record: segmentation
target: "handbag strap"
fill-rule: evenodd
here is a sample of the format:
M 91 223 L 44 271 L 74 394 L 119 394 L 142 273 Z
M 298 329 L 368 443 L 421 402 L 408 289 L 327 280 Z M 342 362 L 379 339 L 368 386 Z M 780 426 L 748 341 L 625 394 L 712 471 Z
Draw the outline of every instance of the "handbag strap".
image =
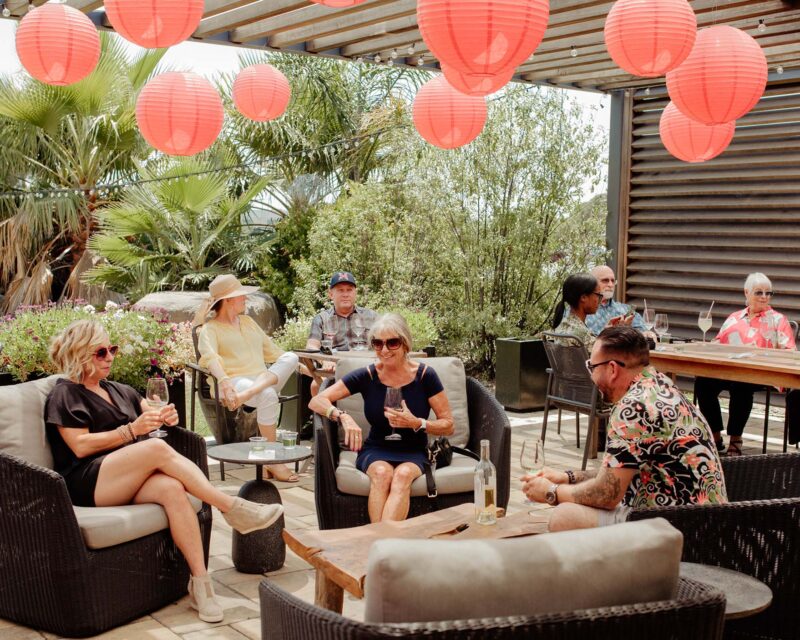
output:
M 430 463 L 426 461 L 423 466 L 426 479 L 428 498 L 435 501 L 438 495 L 438 493 L 433 473 L 434 469 Z M 438 505 L 434 507 L 438 510 Z

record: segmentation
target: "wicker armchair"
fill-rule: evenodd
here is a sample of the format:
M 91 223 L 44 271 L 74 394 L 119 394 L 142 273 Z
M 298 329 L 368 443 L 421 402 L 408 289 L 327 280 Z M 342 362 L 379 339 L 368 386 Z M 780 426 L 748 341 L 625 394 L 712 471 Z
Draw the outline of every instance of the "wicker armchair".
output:
M 104 549 L 88 549 L 84 543 L 63 478 L 54 471 L 29 463 L 15 456 L 0 452 L 0 573 L 3 577 L 0 592 L 0 617 L 41 630 L 71 637 L 91 636 L 120 625 L 173 602 L 186 594 L 189 575 L 188 566 L 167 530 Z M 200 436 L 180 428 L 168 429 L 167 442 L 208 474 L 205 442 Z M 206 503 L 198 514 L 207 561 L 211 530 L 211 509 Z
M 684 534 L 683 560 L 732 569 L 754 577 L 768 585 L 773 591 L 773 603 L 765 611 L 749 618 L 727 621 L 725 631 L 725 638 L 797 639 L 800 626 L 800 610 L 797 606 L 800 594 L 800 498 L 791 498 L 710 504 L 634 509 L 627 520 L 663 517 Z M 738 477 L 734 484 L 739 493 Z
M 267 580 L 260 583 L 262 634 L 264 640 L 306 640 L 311 638 L 367 640 L 378 638 L 397 638 L 445 640 L 454 638 L 562 640 L 615 640 L 631 638 L 646 638 L 650 640 L 686 640 L 717 639 L 722 637 L 725 596 L 711 587 L 681 578 L 674 600 L 539 615 L 424 623 L 370 624 L 349 619 L 298 599 Z
M 800 457 L 795 453 L 776 453 L 774 454 L 728 457 L 722 459 L 728 499 L 732 502 L 800 497 Z
M 338 490 L 335 473 L 340 453 L 337 425 L 315 413 L 315 500 L 320 530 L 358 526 L 369 523 L 367 497 L 342 493 Z M 476 453 L 480 452 L 480 439 L 487 439 L 491 441 L 490 454 L 497 471 L 497 505 L 504 508 L 508 505 L 510 489 L 510 454 L 511 432 L 508 419 L 502 407 L 483 385 L 471 377 L 467 377 L 466 382 L 470 435 L 467 448 Z M 448 494 L 440 493 L 434 501 L 426 496 L 412 497 L 409 518 L 474 500 L 473 491 Z M 334 382 L 330 379 L 324 382 L 321 390 Z

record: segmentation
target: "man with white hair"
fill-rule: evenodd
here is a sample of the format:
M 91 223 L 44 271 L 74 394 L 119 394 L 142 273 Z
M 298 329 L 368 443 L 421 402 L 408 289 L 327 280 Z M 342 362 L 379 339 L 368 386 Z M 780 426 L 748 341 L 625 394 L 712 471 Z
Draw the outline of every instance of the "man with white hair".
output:
M 772 309 L 770 305 L 773 295 L 772 283 L 765 274 L 756 272 L 748 275 L 744 285 L 744 293 L 747 305 L 744 309 L 732 313 L 723 324 L 714 341 L 723 344 L 790 349 L 795 349 L 795 338 L 793 329 L 784 315 Z M 730 438 L 728 449 L 728 456 L 741 456 L 742 434 L 752 409 L 753 393 L 762 386 L 732 381 L 698 377 L 695 382 L 695 399 L 700 410 L 710 425 L 718 450 L 722 452 L 725 448 L 721 433 L 723 426 L 720 406 L 718 397 L 721 391 L 728 390 L 730 397 L 727 431 Z
M 591 273 L 599 282 L 599 291 L 604 295 L 597 310 L 594 314 L 585 316 L 585 325 L 597 336 L 607 326 L 627 325 L 632 326 L 642 332 L 647 336 L 655 339 L 655 335 L 647 331 L 643 320 L 640 314 L 633 311 L 633 306 L 614 300 L 616 281 L 615 272 L 608 266 L 603 265 L 592 268 Z

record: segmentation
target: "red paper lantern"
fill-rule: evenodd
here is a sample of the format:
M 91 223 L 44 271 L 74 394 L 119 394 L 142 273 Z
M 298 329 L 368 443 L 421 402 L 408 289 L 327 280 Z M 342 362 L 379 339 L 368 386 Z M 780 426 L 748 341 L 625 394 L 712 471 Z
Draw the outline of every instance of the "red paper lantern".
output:
M 677 67 L 689 56 L 695 41 L 697 32 L 696 17 L 687 0 L 617 0 L 608 14 L 604 28 L 605 42 L 609 53 L 616 64 L 629 73 L 643 77 L 658 77 Z
M 157 76 L 143 88 L 137 100 L 136 117 L 142 135 L 152 146 L 167 154 L 185 156 L 193 155 L 208 148 L 216 139 L 222 127 L 224 115 L 222 102 L 217 92 L 209 82 L 197 74 L 186 72 L 169 72 Z
M 362 3 L 366 0 L 312 0 L 312 2 L 326 6 L 336 8 L 351 7 Z
M 513 77 L 515 70 L 513 67 L 505 73 L 494 76 L 487 77 L 477 76 L 462 73 L 446 65 L 442 64 L 442 70 L 446 79 L 451 86 L 460 92 L 470 96 L 485 96 L 494 93 L 506 85 Z
M 289 83 L 284 74 L 269 64 L 255 64 L 240 71 L 233 85 L 233 99 L 237 108 L 242 114 L 251 119 L 260 122 L 274 119 L 283 114 L 287 107 L 291 94 L 291 89 Z
M 160 48 L 172 46 L 185 40 L 197 29 L 203 14 L 204 0 L 105 0 L 105 10 L 109 20 L 118 34 L 132 42 L 146 48 Z
M 417 92 L 413 105 L 413 119 L 416 129 L 425 140 L 440 148 L 450 149 L 462 146 L 474 140 L 481 133 L 487 117 L 487 108 L 484 98 L 467 96 L 451 87 L 444 76 L 437 76 L 428 82 Z
M 735 121 L 716 125 L 706 125 L 695 121 L 681 113 L 671 101 L 664 110 L 660 120 L 659 131 L 662 142 L 667 149 L 674 157 L 687 162 L 694 163 L 707 161 L 721 154 L 729 146 L 735 131 Z
M 21 63 L 31 76 L 44 83 L 60 86 L 70 85 L 84 78 L 94 70 L 100 57 L 101 48 L 99 36 L 95 27 L 91 20 L 79 10 L 64 4 L 46 4 L 28 13 L 21 21 L 16 33 L 16 50 Z
M 482 77 L 497 76 L 520 64 L 530 56 L 542 40 L 549 17 L 549 0 L 418 0 L 417 13 L 420 32 L 427 46 L 440 62 L 460 72 Z
M 667 88 L 671 99 L 682 113 L 695 120 L 707 124 L 719 124 L 736 120 L 752 109 L 762 96 L 766 85 L 768 70 L 766 57 L 755 39 L 743 31 L 726 25 L 718 25 L 699 30 L 695 45 L 689 57 L 676 69 L 667 74 Z

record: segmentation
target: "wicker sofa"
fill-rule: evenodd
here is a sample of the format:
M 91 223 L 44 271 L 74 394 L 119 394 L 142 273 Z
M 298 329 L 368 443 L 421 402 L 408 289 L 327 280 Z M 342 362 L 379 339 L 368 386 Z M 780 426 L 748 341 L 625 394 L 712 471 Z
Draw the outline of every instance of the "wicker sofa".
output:
M 44 433 L 43 413 L 44 399 L 56 380 L 52 378 L 0 388 L 0 576 L 0 618 L 64 636 L 83 637 L 98 634 L 174 602 L 186 594 L 189 573 L 187 564 L 171 538 L 163 509 L 157 505 L 131 505 L 123 507 L 89 508 L 72 506 L 63 478 L 49 467 L 52 459 Z M 200 436 L 180 428 L 169 429 L 167 442 L 208 474 L 205 442 Z M 196 505 L 207 561 L 211 530 L 211 508 L 197 501 Z
M 453 409 L 457 432 L 450 440 L 454 444 L 479 454 L 481 439 L 489 439 L 491 459 L 497 470 L 497 505 L 506 508 L 510 491 L 510 453 L 511 433 L 509 421 L 502 407 L 485 387 L 475 379 L 464 376 L 463 364 L 455 358 L 431 358 L 424 361 L 435 368 L 441 379 Z M 369 479 L 354 467 L 355 454 L 341 449 L 338 425 L 315 414 L 315 500 L 320 530 L 358 526 L 369 523 L 367 504 Z M 439 496 L 434 500 L 427 497 L 424 476 L 417 479 L 413 485 L 409 518 L 473 500 L 473 470 L 476 463 L 470 458 L 455 453 L 452 466 L 436 470 L 435 477 Z M 339 406 L 347 411 L 366 432 L 370 428 L 363 415 L 363 402 L 359 396 L 352 396 L 339 402 Z M 337 379 L 353 368 L 363 365 L 363 360 L 342 360 L 337 365 Z M 462 474 L 458 481 L 461 486 L 449 489 L 447 483 L 456 473 Z M 321 385 L 323 390 L 333 383 L 329 378 Z M 343 487 L 343 482 L 351 482 L 356 488 Z M 459 435 L 463 438 L 463 443 L 456 440 Z
M 628 519 L 632 521 L 656 517 L 664 518 L 684 534 L 684 560 L 729 568 L 757 578 L 773 589 L 773 603 L 765 611 L 745 619 L 727 621 L 725 629 L 725 638 L 797 639 L 800 627 L 800 609 L 796 606 L 800 598 L 800 455 L 790 453 L 752 456 L 724 459 L 723 466 L 730 503 L 721 505 L 697 505 L 633 510 Z

